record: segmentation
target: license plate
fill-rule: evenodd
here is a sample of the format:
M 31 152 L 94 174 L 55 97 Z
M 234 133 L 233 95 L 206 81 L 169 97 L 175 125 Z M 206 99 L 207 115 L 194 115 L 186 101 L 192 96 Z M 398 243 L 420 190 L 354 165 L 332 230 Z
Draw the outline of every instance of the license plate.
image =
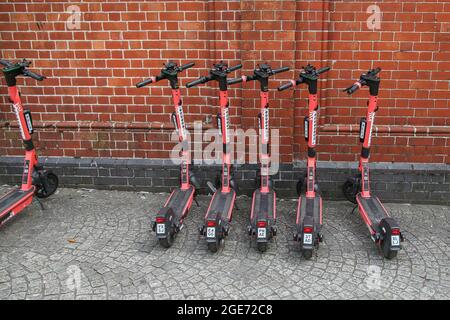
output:
M 306 244 L 312 244 L 312 234 L 310 233 L 305 233 L 303 239 L 303 243 Z
M 213 238 L 215 237 L 216 229 L 215 227 L 208 227 L 207 230 L 207 237 L 209 238 Z
M 391 245 L 394 246 L 399 246 L 400 244 L 400 236 L 398 235 L 393 235 L 395 236 L 391 236 Z
M 165 224 L 157 224 L 157 234 L 165 234 Z
M 257 237 L 260 238 L 266 238 L 266 228 L 258 228 Z

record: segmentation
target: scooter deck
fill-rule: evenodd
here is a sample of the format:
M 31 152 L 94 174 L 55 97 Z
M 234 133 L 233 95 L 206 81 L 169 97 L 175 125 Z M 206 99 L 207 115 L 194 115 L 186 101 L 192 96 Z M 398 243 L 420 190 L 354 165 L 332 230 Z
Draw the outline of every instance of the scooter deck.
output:
M 229 223 L 232 218 L 232 212 L 236 195 L 235 191 L 232 189 L 230 189 L 230 192 L 222 192 L 221 190 L 217 190 L 214 194 L 204 219 L 207 219 L 210 214 L 214 213 L 222 219 L 227 218 Z
M 194 195 L 195 189 L 192 185 L 187 189 L 183 189 L 179 188 L 174 190 L 166 202 L 167 203 L 163 206 L 172 208 L 175 216 L 181 218 L 185 216 L 192 203 Z
M 269 218 L 270 219 L 276 219 L 276 196 L 275 192 L 271 190 L 268 192 L 263 192 L 259 189 L 253 192 L 253 196 L 251 214 L 251 220 L 262 218 L 263 219 Z
M 304 218 L 308 216 L 313 218 L 314 223 L 320 225 L 322 224 L 321 217 L 321 212 L 322 200 L 320 195 L 316 194 L 315 198 L 306 197 L 306 195 L 300 195 L 299 200 L 297 211 L 297 219 L 296 224 L 299 225 L 303 222 Z
M 378 197 L 374 196 L 367 198 L 362 197 L 360 193 L 359 193 L 356 198 L 360 209 L 360 213 L 365 222 L 372 227 L 375 231 L 379 232 L 379 224 L 383 218 L 385 218 L 389 216 L 385 209 L 378 198 Z
M 27 200 L 28 199 L 33 196 L 35 189 L 34 187 L 29 190 L 25 191 L 24 191 L 20 189 L 14 189 L 9 192 L 1 198 L 0 199 L 0 219 L 11 210 Z M 13 212 L 16 213 L 18 212 Z

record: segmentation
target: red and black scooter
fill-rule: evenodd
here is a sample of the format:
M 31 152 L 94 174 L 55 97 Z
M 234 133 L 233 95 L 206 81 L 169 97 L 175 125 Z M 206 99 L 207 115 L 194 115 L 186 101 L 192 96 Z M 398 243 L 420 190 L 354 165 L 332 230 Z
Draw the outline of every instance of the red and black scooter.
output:
M 183 223 L 190 210 L 192 203 L 195 199 L 196 191 L 200 187 L 190 168 L 191 159 L 186 127 L 184 117 L 183 107 L 177 74 L 195 65 L 190 63 L 180 66 L 173 62 L 169 61 L 161 71 L 160 75 L 152 77 L 136 84 L 137 89 L 143 87 L 149 84 L 157 82 L 164 79 L 168 80 L 172 90 L 172 97 L 174 105 L 174 111 L 171 117 L 177 131 L 181 145 L 181 162 L 180 187 L 172 191 L 169 197 L 162 208 L 158 212 L 155 219 L 152 224 L 152 229 L 156 234 L 158 240 L 161 245 L 166 248 L 170 247 L 173 243 L 175 235 L 183 228 Z
M 294 240 L 299 242 L 301 247 L 302 255 L 307 259 L 312 258 L 313 249 L 324 239 L 321 232 L 322 224 L 322 198 L 318 191 L 318 186 L 316 182 L 316 158 L 317 132 L 319 113 L 319 109 L 317 91 L 317 84 L 320 74 L 329 71 L 330 67 L 325 67 L 318 70 L 313 66 L 309 64 L 300 72 L 299 78 L 283 85 L 278 88 L 279 91 L 304 83 L 308 86 L 309 94 L 309 104 L 308 102 L 309 115 L 304 119 L 305 137 L 308 143 L 308 149 L 307 170 L 305 179 L 300 179 L 297 185 L 297 192 L 299 195 L 296 220 L 296 232 L 294 235 Z M 306 194 L 301 195 L 302 187 L 305 183 L 306 178 Z
M 15 63 L 4 60 L 0 60 L 0 64 L 4 66 L 2 70 L 8 87 L 9 98 L 15 112 L 19 128 L 26 152 L 21 186 L 12 190 L 0 198 L 0 226 L 19 213 L 32 203 L 34 194 L 39 198 L 46 198 L 53 194 L 57 189 L 58 185 L 58 178 L 54 173 L 49 170 L 44 170 L 43 167 L 38 165 L 38 160 L 35 147 L 32 140 L 33 129 L 31 112 L 28 110 L 24 110 L 21 100 L 21 96 L 16 84 L 16 77 L 21 76 L 30 77 L 41 82 L 45 77 L 37 74 L 27 69 L 32 62 L 25 60 Z
M 390 259 L 395 258 L 401 247 L 400 242 L 404 240 L 398 224 L 395 219 L 391 218 L 385 208 L 377 197 L 371 194 L 370 190 L 369 169 L 369 159 L 373 128 L 376 112 L 378 111 L 377 98 L 379 90 L 380 80 L 378 73 L 382 70 L 379 68 L 369 70 L 360 76 L 360 79 L 351 86 L 343 90 L 350 95 L 364 86 L 369 87 L 369 96 L 367 113 L 366 117 L 361 119 L 360 124 L 360 142 L 362 142 L 362 149 L 360 157 L 359 166 L 360 175 L 347 179 L 343 186 L 343 192 L 348 200 L 358 205 L 359 212 L 362 218 L 369 230 L 372 239 L 380 248 L 384 257 Z
M 231 172 L 231 155 L 230 150 L 231 138 L 229 133 L 230 127 L 228 93 L 228 82 L 227 78 L 228 74 L 242 68 L 241 64 L 228 68 L 227 64 L 222 61 L 214 65 L 207 75 L 186 84 L 187 88 L 206 83 L 213 80 L 219 83 L 220 94 L 219 98 L 220 106 L 220 113 L 217 118 L 218 122 L 218 127 L 221 132 L 223 145 L 222 164 L 221 187 L 218 191 L 212 184 L 207 184 L 214 193 L 205 216 L 205 224 L 199 228 L 200 235 L 206 236 L 208 248 L 211 252 L 217 252 L 220 244 L 228 234 L 232 217 L 232 212 L 234 207 L 237 187 Z
M 257 247 L 260 252 L 264 252 L 267 250 L 268 242 L 275 236 L 277 231 L 275 226 L 276 222 L 276 194 L 272 187 L 272 182 L 269 175 L 270 156 L 269 151 L 270 130 L 269 123 L 269 77 L 282 72 L 288 71 L 290 67 L 285 67 L 277 69 L 273 69 L 267 64 L 260 64 L 254 71 L 253 75 L 247 76 L 230 80 L 229 84 L 239 83 L 240 82 L 259 81 L 261 102 L 260 112 L 258 116 L 260 133 L 260 168 L 257 176 L 260 188 L 253 192 L 252 205 L 250 216 L 250 223 L 247 229 L 250 236 L 256 236 Z

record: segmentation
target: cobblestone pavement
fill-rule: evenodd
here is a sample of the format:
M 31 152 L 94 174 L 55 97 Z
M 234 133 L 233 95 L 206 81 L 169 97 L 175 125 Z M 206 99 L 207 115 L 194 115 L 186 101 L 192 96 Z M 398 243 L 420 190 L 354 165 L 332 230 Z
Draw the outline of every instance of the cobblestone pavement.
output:
M 245 229 L 251 199 L 245 197 L 237 199 L 241 211 L 235 211 L 232 229 L 223 249 L 215 255 L 207 251 L 205 242 L 198 237 L 197 230 L 210 198 L 206 196 L 199 197 L 200 209 L 194 206 L 185 228 L 178 236 L 173 247 L 169 249 L 161 249 L 150 229 L 150 219 L 164 202 L 168 194 L 156 194 L 110 191 L 61 189 L 57 194 L 44 202 L 46 210 L 42 211 L 36 202 L 0 230 L 0 299 L 258 299 L 450 299 L 450 220 L 450 207 L 424 205 L 386 204 L 387 208 L 400 223 L 406 237 L 404 248 L 393 261 L 382 259 L 357 213 L 352 214 L 352 203 L 324 201 L 324 240 L 315 256 L 309 261 L 304 260 L 292 241 L 295 201 L 281 199 L 278 204 L 279 219 L 278 226 L 279 234 L 265 254 L 258 253 L 253 243 L 249 241 Z M 0 187 L 0 195 L 6 191 L 7 187 Z

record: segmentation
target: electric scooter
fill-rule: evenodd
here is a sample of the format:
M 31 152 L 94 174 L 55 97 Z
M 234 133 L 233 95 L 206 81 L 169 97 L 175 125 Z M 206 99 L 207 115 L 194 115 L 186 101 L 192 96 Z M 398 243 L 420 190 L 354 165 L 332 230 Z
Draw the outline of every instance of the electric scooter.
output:
M 250 214 L 250 220 L 247 229 L 249 235 L 256 238 L 257 247 L 260 252 L 265 252 L 268 246 L 268 242 L 276 235 L 276 194 L 272 188 L 272 181 L 269 175 L 269 166 L 270 162 L 269 147 L 270 128 L 269 125 L 269 77 L 282 72 L 289 71 L 288 67 L 273 69 L 267 64 L 260 64 L 254 71 L 253 75 L 247 76 L 230 80 L 229 84 L 258 80 L 260 84 L 261 110 L 258 116 L 261 141 L 260 148 L 260 168 L 257 174 L 257 183 L 261 187 L 254 191 L 252 199 L 252 206 Z
M 319 75 L 330 70 L 329 66 L 318 70 L 313 66 L 309 64 L 300 72 L 299 78 L 283 85 L 278 88 L 279 91 L 285 90 L 291 87 L 304 83 L 308 86 L 309 95 L 308 104 L 309 114 L 304 120 L 304 125 L 305 139 L 308 143 L 308 148 L 307 169 L 305 178 L 301 178 L 297 184 L 297 192 L 299 196 L 296 217 L 296 232 L 294 235 L 294 240 L 300 243 L 301 252 L 305 259 L 310 259 L 313 253 L 314 247 L 318 247 L 319 243 L 323 241 L 323 236 L 321 232 L 322 224 L 322 200 L 316 180 L 316 160 L 317 130 L 319 114 L 319 109 L 317 93 L 317 84 Z M 306 194 L 301 194 L 305 180 L 306 178 Z
M 229 133 L 230 127 L 228 93 L 228 82 L 227 78 L 228 74 L 241 68 L 241 64 L 228 68 L 227 64 L 222 61 L 214 65 L 207 76 L 203 76 L 198 79 L 188 83 L 185 87 L 189 88 L 212 81 L 218 81 L 220 92 L 219 100 L 220 104 L 220 112 L 217 118 L 217 124 L 222 137 L 223 148 L 222 161 L 221 184 L 220 190 L 217 190 L 215 186 L 208 182 L 208 186 L 214 194 L 212 198 L 205 216 L 204 224 L 199 229 L 200 235 L 205 236 L 208 248 L 212 252 L 217 252 L 220 244 L 224 242 L 225 237 L 228 235 L 232 218 L 232 213 L 235 203 L 237 185 L 236 184 L 231 173 L 231 160 L 230 137 Z
M 171 116 L 181 144 L 180 187 L 173 190 L 163 206 L 158 212 L 155 219 L 152 223 L 152 229 L 156 234 L 157 239 L 161 246 L 168 248 L 172 246 L 176 234 L 182 230 L 184 220 L 188 214 L 192 204 L 195 199 L 196 193 L 200 186 L 192 171 L 190 169 L 191 159 L 187 134 L 188 134 L 185 123 L 181 94 L 178 81 L 178 73 L 194 66 L 194 63 L 190 63 L 180 66 L 173 62 L 169 61 L 161 71 L 160 75 L 152 77 L 136 84 L 137 89 L 152 83 L 154 83 L 167 78 L 172 89 L 172 97 L 174 105 L 174 111 Z
M 360 76 L 360 79 L 351 86 L 343 90 L 350 95 L 365 86 L 369 87 L 369 94 L 368 107 L 366 117 L 360 120 L 360 132 L 359 137 L 362 144 L 362 149 L 359 162 L 359 167 L 360 175 L 347 179 L 343 186 L 343 192 L 346 198 L 353 203 L 357 204 L 360 215 L 369 230 L 372 239 L 380 249 L 384 257 L 388 259 L 396 258 L 398 252 L 401 248 L 401 243 L 404 239 L 398 223 L 388 213 L 379 199 L 370 193 L 369 166 L 369 159 L 373 128 L 376 112 L 378 111 L 377 98 L 379 90 L 380 80 L 378 73 L 382 70 L 379 68 L 369 70 Z
M 21 100 L 21 96 L 16 84 L 16 77 L 21 76 L 31 77 L 36 80 L 41 81 L 46 78 L 27 69 L 32 62 L 25 60 L 15 63 L 4 60 L 0 60 L 0 64 L 4 66 L 2 70 L 8 87 L 9 98 L 14 110 L 23 142 L 26 150 L 21 186 L 10 191 L 0 199 L 0 226 L 4 225 L 7 221 L 14 217 L 31 204 L 34 196 L 41 198 L 46 198 L 53 194 L 57 189 L 58 185 L 58 178 L 51 170 L 45 170 L 42 166 L 38 165 L 38 160 L 35 148 L 32 139 L 33 128 L 31 112 L 28 110 L 24 110 Z

